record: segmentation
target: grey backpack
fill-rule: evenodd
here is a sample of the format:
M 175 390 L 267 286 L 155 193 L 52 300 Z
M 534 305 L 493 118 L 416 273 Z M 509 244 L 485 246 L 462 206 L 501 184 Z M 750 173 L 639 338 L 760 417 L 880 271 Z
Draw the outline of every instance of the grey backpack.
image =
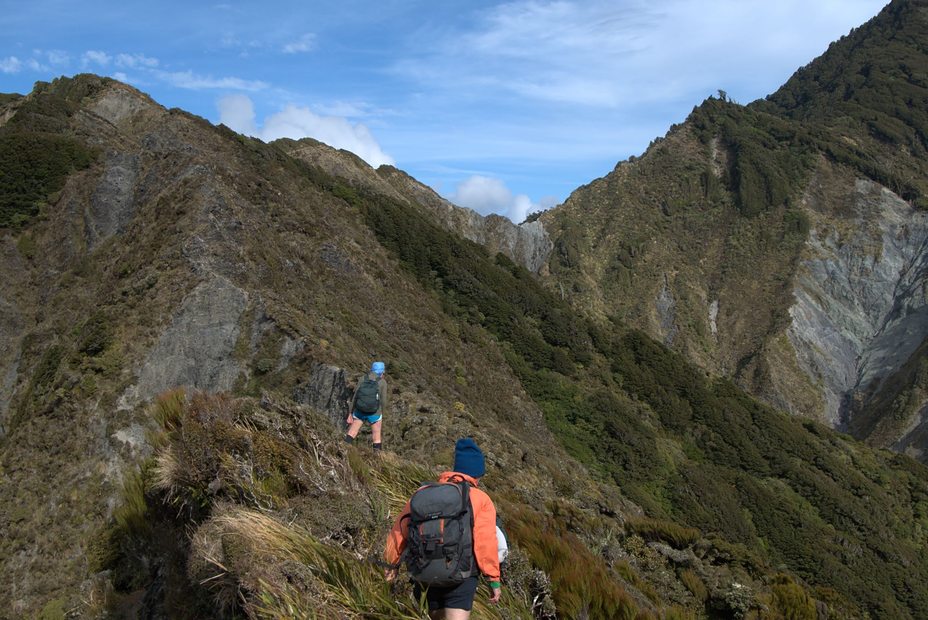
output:
M 428 483 L 413 494 L 410 504 L 408 535 L 405 557 L 407 568 L 413 580 L 425 585 L 442 586 L 456 585 L 476 573 L 476 564 L 473 547 L 473 512 L 469 496 L 469 484 L 463 480 L 458 482 Z

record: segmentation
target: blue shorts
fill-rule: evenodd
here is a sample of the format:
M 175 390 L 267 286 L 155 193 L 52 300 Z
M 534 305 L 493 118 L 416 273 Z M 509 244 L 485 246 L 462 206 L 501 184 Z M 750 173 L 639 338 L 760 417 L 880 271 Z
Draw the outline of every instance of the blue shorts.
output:
M 382 419 L 382 414 L 378 413 L 366 414 L 356 411 L 351 415 L 355 418 L 367 423 L 372 424 L 376 423 Z

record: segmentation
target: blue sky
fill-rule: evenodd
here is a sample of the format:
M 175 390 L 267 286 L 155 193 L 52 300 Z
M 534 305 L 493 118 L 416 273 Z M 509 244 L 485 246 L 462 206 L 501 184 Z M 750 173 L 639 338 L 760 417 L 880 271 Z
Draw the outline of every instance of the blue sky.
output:
M 178 107 L 262 139 L 310 136 L 356 153 L 373 165 L 394 164 L 457 203 L 485 213 L 498 212 L 520 222 L 528 212 L 564 201 L 573 189 L 609 172 L 617 162 L 639 154 L 707 97 L 721 89 L 743 104 L 773 93 L 795 70 L 824 52 L 830 43 L 871 18 L 886 4 L 883 0 L 521 0 L 509 2 L 434 0 L 209 2 L 4 0 L 0 12 L 0 92 L 28 92 L 35 81 L 87 71 L 127 81 L 168 107 Z

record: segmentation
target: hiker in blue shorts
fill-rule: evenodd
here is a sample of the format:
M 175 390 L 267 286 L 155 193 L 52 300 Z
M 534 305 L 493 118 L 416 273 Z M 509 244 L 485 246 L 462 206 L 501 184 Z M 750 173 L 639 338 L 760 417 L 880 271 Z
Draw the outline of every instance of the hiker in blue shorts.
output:
M 378 451 L 382 449 L 382 416 L 386 402 L 387 386 L 383 376 L 385 372 L 385 364 L 380 361 L 374 361 L 369 372 L 359 378 L 357 387 L 349 405 L 346 422 L 349 426 L 345 438 L 345 442 L 352 443 L 365 422 L 371 425 L 373 449 Z

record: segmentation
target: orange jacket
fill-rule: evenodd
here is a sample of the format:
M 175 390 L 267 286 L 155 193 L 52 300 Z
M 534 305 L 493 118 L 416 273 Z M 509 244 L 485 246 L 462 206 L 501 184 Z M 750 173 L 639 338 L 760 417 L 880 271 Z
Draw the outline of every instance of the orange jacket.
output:
M 471 485 L 469 494 L 474 516 L 473 543 L 476 560 L 480 571 L 489 581 L 500 582 L 500 569 L 497 548 L 496 525 L 496 511 L 492 501 L 486 493 L 477 487 L 478 481 L 472 477 L 456 472 L 447 471 L 439 476 L 438 482 L 447 482 L 453 477 L 459 476 Z M 388 536 L 384 556 L 387 563 L 397 564 L 407 543 L 409 519 L 405 518 L 410 512 L 410 504 L 408 500 L 403 510 L 397 518 Z

